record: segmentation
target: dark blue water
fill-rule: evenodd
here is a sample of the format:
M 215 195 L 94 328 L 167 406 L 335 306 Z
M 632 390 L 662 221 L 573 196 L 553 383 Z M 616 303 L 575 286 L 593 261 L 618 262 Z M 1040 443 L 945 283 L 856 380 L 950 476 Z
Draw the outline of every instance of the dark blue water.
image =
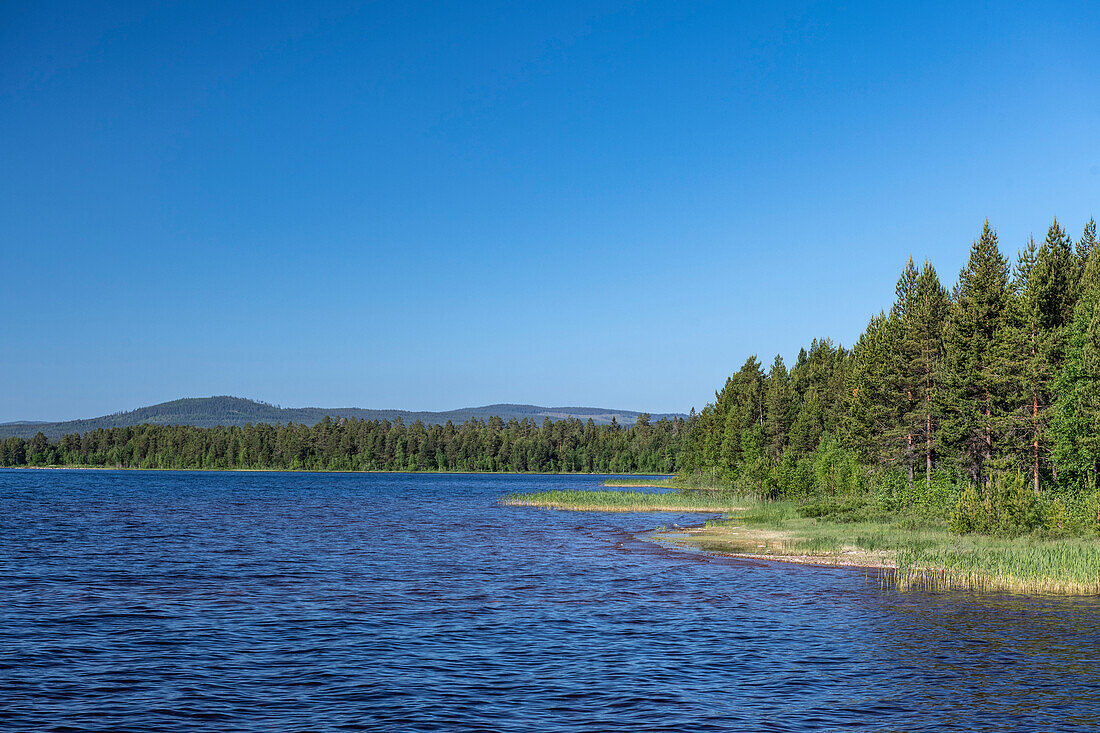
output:
M 583 477 L 0 471 L 0 729 L 29 731 L 574 730 L 796 731 L 853 728 L 883 730 L 1095 730 L 1100 724 L 1100 602 L 1093 600 L 893 592 L 872 573 L 720 559 L 662 548 L 634 537 L 658 525 L 698 521 L 698 517 L 572 513 L 497 505 L 509 490 L 599 486 L 599 479 Z

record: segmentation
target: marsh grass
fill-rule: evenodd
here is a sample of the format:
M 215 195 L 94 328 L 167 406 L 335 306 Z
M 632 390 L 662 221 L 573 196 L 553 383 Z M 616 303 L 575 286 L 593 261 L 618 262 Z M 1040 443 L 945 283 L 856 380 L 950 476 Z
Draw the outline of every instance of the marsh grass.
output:
M 662 488 L 668 487 L 672 489 L 672 479 L 668 478 L 625 477 L 623 478 L 611 478 L 604 481 L 604 486 L 609 487 L 632 488 L 641 488 L 645 487 Z
M 584 511 L 650 512 L 657 511 L 686 512 L 730 512 L 744 508 L 745 504 L 728 495 L 700 492 L 657 493 L 625 491 L 586 491 L 552 490 L 543 492 L 508 494 L 503 497 L 502 504 L 510 506 L 532 506 L 567 510 Z
M 872 504 L 849 500 L 826 502 L 762 501 L 724 491 L 684 490 L 667 493 L 624 491 L 548 491 L 504 496 L 503 505 L 534 506 L 583 511 L 651 512 L 656 511 L 730 513 L 734 516 L 709 520 L 694 529 L 669 533 L 658 530 L 654 536 L 706 551 L 820 563 L 885 568 L 883 582 L 900 590 L 961 590 L 1034 594 L 1100 595 L 1100 542 L 1095 536 L 1068 538 L 1039 533 L 1012 538 L 970 534 L 961 536 L 949 530 L 947 518 L 931 516 L 924 512 L 884 511 Z
M 765 502 L 754 504 L 730 518 L 709 521 L 693 535 L 687 535 L 687 542 L 706 551 L 756 555 L 803 561 L 889 568 L 883 582 L 903 590 L 962 590 L 1035 594 L 1100 595 L 1100 544 L 1095 537 L 1062 538 L 1036 534 L 1013 538 L 978 535 L 957 535 L 948 529 L 946 521 L 936 521 L 905 514 L 882 515 L 871 511 L 872 520 L 849 510 L 834 512 L 806 511 L 807 505 L 794 502 Z
M 964 538 L 952 538 L 952 542 L 928 546 L 904 546 L 897 549 L 897 567 L 893 581 L 899 589 L 951 590 L 955 589 L 1036 594 L 1100 595 L 1100 543 L 1079 539 L 1034 539 L 1029 537 L 1006 539 L 968 536 Z

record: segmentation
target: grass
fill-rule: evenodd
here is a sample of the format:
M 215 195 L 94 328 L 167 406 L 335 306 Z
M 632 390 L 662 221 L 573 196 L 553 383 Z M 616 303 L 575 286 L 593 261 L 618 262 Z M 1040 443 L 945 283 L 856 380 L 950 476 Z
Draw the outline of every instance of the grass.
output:
M 657 488 L 668 487 L 672 486 L 672 479 L 668 478 L 623 477 L 625 478 L 612 478 L 604 481 L 604 486 L 609 487 L 630 488 L 653 487 Z
M 902 514 L 891 517 L 851 521 L 842 516 L 832 519 L 806 515 L 806 506 L 789 502 L 755 503 L 731 519 L 708 521 L 703 527 L 666 535 L 669 540 L 713 552 L 759 556 L 802 562 L 888 568 L 895 570 L 886 578 L 900 589 L 963 590 L 1041 594 L 1100 595 L 1100 542 L 1093 538 L 1044 538 L 1029 536 L 1008 539 L 978 535 L 959 536 L 940 524 Z
M 682 512 L 704 512 L 711 513 L 737 511 L 746 505 L 730 496 L 696 492 L 659 493 L 624 491 L 597 491 L 553 490 L 540 492 L 519 494 L 508 494 L 502 500 L 502 504 L 512 506 L 529 506 L 580 511 L 651 512 L 659 511 Z
M 962 589 L 995 592 L 1017 592 L 1037 594 L 1100 595 L 1100 543 L 1083 539 L 1040 540 L 1028 537 L 1009 539 L 967 536 L 950 543 L 904 546 L 897 549 L 897 569 L 893 580 L 900 589 L 918 588 L 933 590 Z
M 733 513 L 729 518 L 708 520 L 704 525 L 684 530 L 658 530 L 654 537 L 711 552 L 813 564 L 843 565 L 882 568 L 885 581 L 901 590 L 961 590 L 1033 594 L 1100 595 L 1100 542 L 1095 537 L 1055 538 L 1028 536 L 1013 538 L 953 534 L 943 519 L 925 513 L 876 510 L 850 506 L 851 500 L 826 507 L 818 503 L 763 502 L 725 492 L 684 490 L 670 493 L 648 493 L 628 491 L 553 491 L 505 496 L 503 504 L 587 511 L 660 511 Z

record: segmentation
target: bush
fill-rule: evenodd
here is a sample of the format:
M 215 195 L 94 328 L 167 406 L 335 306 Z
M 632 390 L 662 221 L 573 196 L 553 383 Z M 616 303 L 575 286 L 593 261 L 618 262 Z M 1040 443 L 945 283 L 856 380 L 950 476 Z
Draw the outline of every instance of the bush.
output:
M 1043 506 L 1021 473 L 995 475 L 984 488 L 971 484 L 960 496 L 952 513 L 949 524 L 951 530 L 962 535 L 970 533 L 1018 536 L 1046 526 Z M 1065 510 L 1062 514 L 1064 523 Z
M 865 493 L 865 470 L 858 460 L 854 453 L 843 448 L 836 439 L 830 436 L 824 436 L 815 450 L 810 456 L 814 480 L 817 491 L 833 496 L 844 495 L 849 496 Z
M 866 502 L 858 498 L 850 498 L 839 500 L 828 498 L 822 498 L 802 505 L 798 507 L 799 515 L 809 518 L 817 518 L 839 523 L 850 523 L 867 521 L 872 518 Z

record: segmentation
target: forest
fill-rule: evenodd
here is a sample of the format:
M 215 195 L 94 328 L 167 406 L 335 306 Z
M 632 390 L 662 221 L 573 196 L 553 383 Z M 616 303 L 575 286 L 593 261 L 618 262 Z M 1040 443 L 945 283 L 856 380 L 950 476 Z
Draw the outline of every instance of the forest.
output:
M 767 368 L 752 356 L 691 422 L 680 460 L 686 474 L 702 475 L 763 497 L 807 501 L 816 497 L 853 500 L 825 502 L 824 512 L 864 511 L 868 503 L 891 510 L 942 512 L 958 532 L 1095 532 L 1100 524 L 1100 264 L 1095 221 L 1091 219 L 1076 242 L 1055 219 L 1041 244 L 1030 238 L 1012 263 L 1001 251 L 996 231 L 986 221 L 952 290 L 948 291 L 930 262 L 918 268 L 910 258 L 897 281 L 895 303 L 873 317 L 851 349 L 820 339 L 801 351 L 790 370 L 779 355 Z
M 159 469 L 246 469 L 388 471 L 482 471 L 588 473 L 672 473 L 680 468 L 677 459 L 686 430 L 683 418 L 652 420 L 644 413 L 633 426 L 601 425 L 573 418 L 536 424 L 533 420 L 471 419 L 457 426 L 448 423 L 426 426 L 419 420 L 412 422 L 326 417 L 314 425 L 257 423 L 243 426 L 202 427 L 149 425 L 100 429 L 49 440 L 40 432 L 29 441 L 17 436 L 0 441 L 0 466 L 78 466 Z
M 895 303 L 874 316 L 851 349 L 820 338 L 801 350 L 790 369 L 778 355 L 767 368 L 753 355 L 699 413 L 655 421 L 643 414 L 635 426 L 595 425 L 592 420 L 470 419 L 460 425 L 328 417 L 311 426 L 296 424 L 201 427 L 144 425 L 95 430 L 51 440 L 42 435 L 0 441 L 0 466 L 95 466 L 128 468 L 676 473 L 682 486 L 717 486 L 768 499 L 794 500 L 835 519 L 854 521 L 871 509 L 945 518 L 957 532 L 1014 533 L 1037 531 L 1078 534 L 1100 531 L 1100 252 L 1092 219 L 1076 242 L 1055 219 L 1042 242 L 1030 238 L 1012 263 L 1001 251 L 996 231 L 986 221 L 954 286 L 948 291 L 931 263 L 906 263 L 897 282 Z

